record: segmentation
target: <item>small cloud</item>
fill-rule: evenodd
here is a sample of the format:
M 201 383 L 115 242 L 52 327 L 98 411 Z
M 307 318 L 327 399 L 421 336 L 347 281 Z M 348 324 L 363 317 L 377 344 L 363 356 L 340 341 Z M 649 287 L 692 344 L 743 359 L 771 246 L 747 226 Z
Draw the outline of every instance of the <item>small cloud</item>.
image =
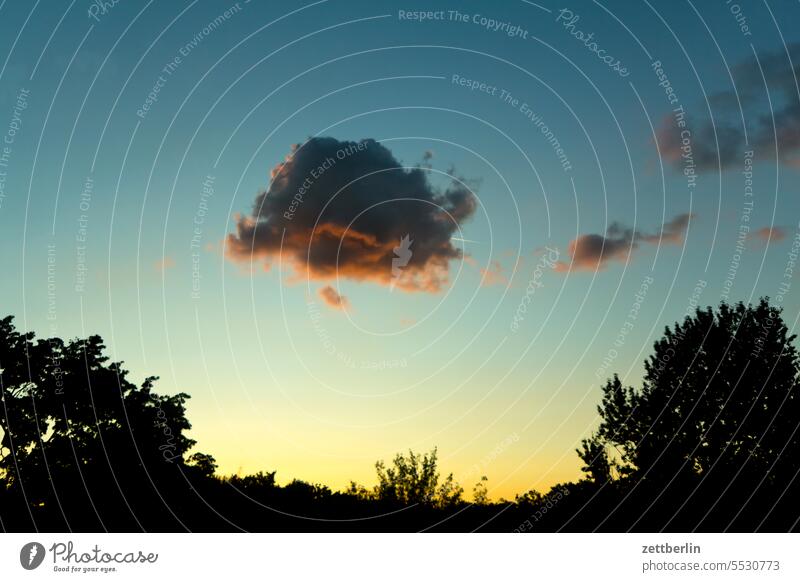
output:
M 752 232 L 750 236 L 751 239 L 759 240 L 763 242 L 780 241 L 786 239 L 786 232 L 784 228 L 776 226 L 771 227 L 764 227 Z
M 480 272 L 482 276 L 481 282 L 481 286 L 487 287 L 494 285 L 508 285 L 508 279 L 504 273 L 504 269 L 500 262 L 496 260 L 492 260 L 488 268 L 481 268 Z
M 162 273 L 169 269 L 173 268 L 175 266 L 175 262 L 173 258 L 169 256 L 164 256 L 162 259 L 155 261 L 154 266 L 155 270 Z
M 569 243 L 568 252 L 572 259 L 572 265 L 562 261 L 556 263 L 555 270 L 559 272 L 566 272 L 570 270 L 583 270 L 598 271 L 604 269 L 609 261 L 627 262 L 634 252 L 642 243 L 658 245 L 666 244 L 677 245 L 683 243 L 686 231 L 695 214 L 685 213 L 677 216 L 664 224 L 658 232 L 650 234 L 637 231 L 623 226 L 615 221 L 608 228 L 605 235 L 595 234 L 581 235 Z
M 684 236 L 690 222 L 694 215 L 689 213 L 684 213 L 677 216 L 663 225 L 661 231 L 657 234 L 650 235 L 640 234 L 641 240 L 648 243 L 655 244 L 680 244 L 684 241 Z
M 469 255 L 465 255 L 464 260 L 467 265 L 476 269 L 479 273 L 481 277 L 480 286 L 487 287 L 498 285 L 510 286 L 514 284 L 514 279 L 519 271 L 524 268 L 526 258 L 518 253 L 520 251 L 513 249 L 506 249 L 496 254 L 500 259 L 490 260 L 488 266 L 482 268 L 475 258 Z M 534 250 L 532 255 L 536 256 L 537 250 Z M 517 278 L 517 285 L 520 281 Z
M 339 294 L 334 288 L 329 285 L 327 285 L 319 289 L 318 293 L 323 302 L 328 306 L 334 309 L 340 309 L 344 310 L 349 308 L 350 304 L 348 298 Z

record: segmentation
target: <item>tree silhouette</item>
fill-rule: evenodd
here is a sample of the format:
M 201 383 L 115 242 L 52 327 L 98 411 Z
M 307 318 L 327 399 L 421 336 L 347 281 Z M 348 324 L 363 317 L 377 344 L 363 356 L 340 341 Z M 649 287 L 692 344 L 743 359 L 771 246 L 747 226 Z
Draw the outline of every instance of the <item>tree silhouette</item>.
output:
M 482 476 L 479 482 L 474 485 L 473 490 L 473 503 L 477 505 L 487 505 L 489 502 L 488 488 L 487 485 L 488 479 L 486 476 Z
M 687 507 L 683 504 L 668 506 L 671 495 L 664 493 L 673 486 L 677 499 L 698 495 L 716 507 L 742 508 L 756 489 L 762 488 L 759 503 L 762 516 L 771 510 L 782 494 L 791 486 L 800 466 L 798 375 L 800 369 L 797 351 L 779 310 L 763 299 L 756 306 L 722 303 L 717 310 L 705 308 L 665 331 L 645 365 L 645 374 L 641 389 L 624 386 L 616 375 L 605 384 L 599 412 L 602 424 L 590 438 L 584 440 L 578 453 L 591 480 L 600 486 L 609 483 L 613 472 L 623 486 L 651 492 L 645 503 L 661 500 L 665 516 Z M 738 517 L 736 512 L 716 518 L 718 522 Z M 726 503 L 719 503 L 722 496 L 727 496 Z
M 397 454 L 393 460 L 392 466 L 387 468 L 383 461 L 377 461 L 376 466 L 378 483 L 375 489 L 375 495 L 377 499 L 406 505 L 419 504 L 445 507 L 460 503 L 463 493 L 463 488 L 455 482 L 451 472 L 440 486 L 436 447 L 429 453 L 422 455 L 409 451 L 408 456 Z
M 192 427 L 185 416 L 186 393 L 163 397 L 152 391 L 156 377 L 147 378 L 140 387 L 128 381 L 121 362 L 110 362 L 103 354 L 104 346 L 99 336 L 65 342 L 57 338 L 35 340 L 33 333 L 20 334 L 15 328 L 11 317 L 0 320 L 0 391 L 2 406 L 0 417 L 0 477 L 5 483 L 5 496 L 15 500 L 14 506 L 35 522 L 57 529 L 73 524 L 92 523 L 100 530 L 111 518 L 127 525 L 135 514 L 134 507 L 149 503 L 151 508 L 165 504 L 177 469 L 188 475 L 211 475 L 216 467 L 213 457 L 196 453 L 187 465 L 184 456 L 195 443 L 183 434 Z

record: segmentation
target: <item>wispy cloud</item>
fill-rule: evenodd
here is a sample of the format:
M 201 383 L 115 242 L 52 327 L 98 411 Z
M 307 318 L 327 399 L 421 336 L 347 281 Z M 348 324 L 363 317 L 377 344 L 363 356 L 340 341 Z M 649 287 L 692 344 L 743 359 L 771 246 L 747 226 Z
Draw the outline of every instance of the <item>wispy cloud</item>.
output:
M 582 235 L 571 241 L 568 246 L 568 252 L 572 259 L 571 265 L 563 261 L 556 263 L 556 271 L 563 272 L 571 270 L 602 270 L 610 261 L 627 262 L 635 251 L 642 243 L 656 245 L 677 245 L 683 242 L 687 228 L 695 215 L 690 213 L 684 213 L 677 216 L 664 224 L 658 232 L 648 234 L 625 227 L 618 223 L 612 223 L 608 228 L 605 235 L 597 234 L 588 234 Z
M 742 165 L 745 146 L 753 150 L 757 158 L 775 158 L 777 147 L 777 159 L 792 166 L 800 165 L 800 97 L 796 79 L 800 74 L 800 43 L 792 43 L 785 48 L 745 59 L 731 69 L 736 91 L 732 89 L 712 94 L 709 100 L 715 119 L 689 119 L 690 143 L 696 168 L 700 171 Z M 680 167 L 683 142 L 682 129 L 677 127 L 672 116 L 667 116 L 656 133 L 662 155 Z
M 166 256 L 154 262 L 154 266 L 155 270 L 162 273 L 169 269 L 173 268 L 176 264 L 173 258 L 169 256 Z
M 750 236 L 752 239 L 764 242 L 768 242 L 772 241 L 775 242 L 783 240 L 786 238 L 786 232 L 784 228 L 778 226 L 774 226 L 763 227 L 752 232 Z
M 492 260 L 488 268 L 480 268 L 481 277 L 481 286 L 504 285 L 508 285 L 509 280 L 501 263 L 497 260 Z

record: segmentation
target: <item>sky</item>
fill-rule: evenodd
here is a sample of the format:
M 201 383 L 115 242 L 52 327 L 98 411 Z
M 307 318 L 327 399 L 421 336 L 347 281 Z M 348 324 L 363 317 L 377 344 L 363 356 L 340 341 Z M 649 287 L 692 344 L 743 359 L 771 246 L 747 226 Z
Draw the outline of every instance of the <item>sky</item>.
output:
M 276 469 L 279 482 L 297 478 L 343 488 L 352 480 L 372 485 L 375 460 L 438 447 L 441 467 L 469 490 L 485 474 L 493 499 L 581 477 L 576 448 L 596 425 L 601 384 L 615 372 L 628 384 L 640 385 L 644 360 L 663 329 L 697 306 L 774 297 L 793 329 L 800 305 L 791 281 L 800 225 L 800 92 L 794 74 L 800 54 L 797 5 L 720 2 L 454 2 L 420 3 L 329 0 L 308 3 L 66 2 L 53 6 L 38 1 L 0 3 L 0 134 L 0 255 L 2 312 L 39 337 L 102 335 L 112 359 L 124 361 L 135 382 L 156 374 L 160 393 L 189 392 L 188 415 L 198 450 L 214 455 L 223 475 Z

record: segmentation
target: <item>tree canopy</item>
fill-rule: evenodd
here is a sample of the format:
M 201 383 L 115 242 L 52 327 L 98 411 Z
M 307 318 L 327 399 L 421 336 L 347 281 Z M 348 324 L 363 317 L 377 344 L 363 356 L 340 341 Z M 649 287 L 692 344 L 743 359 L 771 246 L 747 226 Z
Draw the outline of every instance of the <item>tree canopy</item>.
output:
M 683 495 L 699 495 L 705 499 L 717 500 L 726 493 L 735 497 L 722 505 L 739 507 L 756 488 L 763 488 L 761 499 L 774 499 L 792 484 L 800 468 L 798 374 L 800 362 L 794 340 L 782 318 L 781 311 L 763 299 L 756 305 L 722 303 L 716 310 L 708 307 L 665 329 L 662 337 L 655 342 L 653 354 L 645 361 L 645 375 L 640 389 L 624 385 L 616 374 L 603 387 L 603 398 L 598 410 L 601 421 L 594 435 L 584 440 L 578 452 L 592 481 L 603 486 L 615 478 L 626 487 L 657 488 L 662 498 L 671 485 Z
M 135 515 L 133 506 L 148 502 L 163 507 L 167 504 L 166 495 L 177 470 L 203 474 L 212 474 L 216 463 L 210 455 L 196 454 L 189 461 L 184 457 L 195 443 L 185 434 L 191 427 L 186 415 L 185 403 L 189 396 L 183 393 L 172 396 L 159 395 L 152 390 L 157 377 L 148 377 L 138 386 L 130 382 L 121 362 L 112 362 L 102 353 L 105 347 L 99 336 L 69 341 L 53 338 L 36 340 L 33 333 L 18 333 L 10 316 L 0 320 L 0 399 L 2 406 L 0 417 L 0 475 L 6 483 L 5 495 L 16 500 L 16 509 L 31 516 L 59 514 L 64 521 L 84 521 L 87 516 L 96 516 L 98 525 L 103 523 L 102 512 L 110 506 L 128 505 L 128 517 L 114 516 L 126 523 Z M 96 499 L 120 501 L 98 509 Z

